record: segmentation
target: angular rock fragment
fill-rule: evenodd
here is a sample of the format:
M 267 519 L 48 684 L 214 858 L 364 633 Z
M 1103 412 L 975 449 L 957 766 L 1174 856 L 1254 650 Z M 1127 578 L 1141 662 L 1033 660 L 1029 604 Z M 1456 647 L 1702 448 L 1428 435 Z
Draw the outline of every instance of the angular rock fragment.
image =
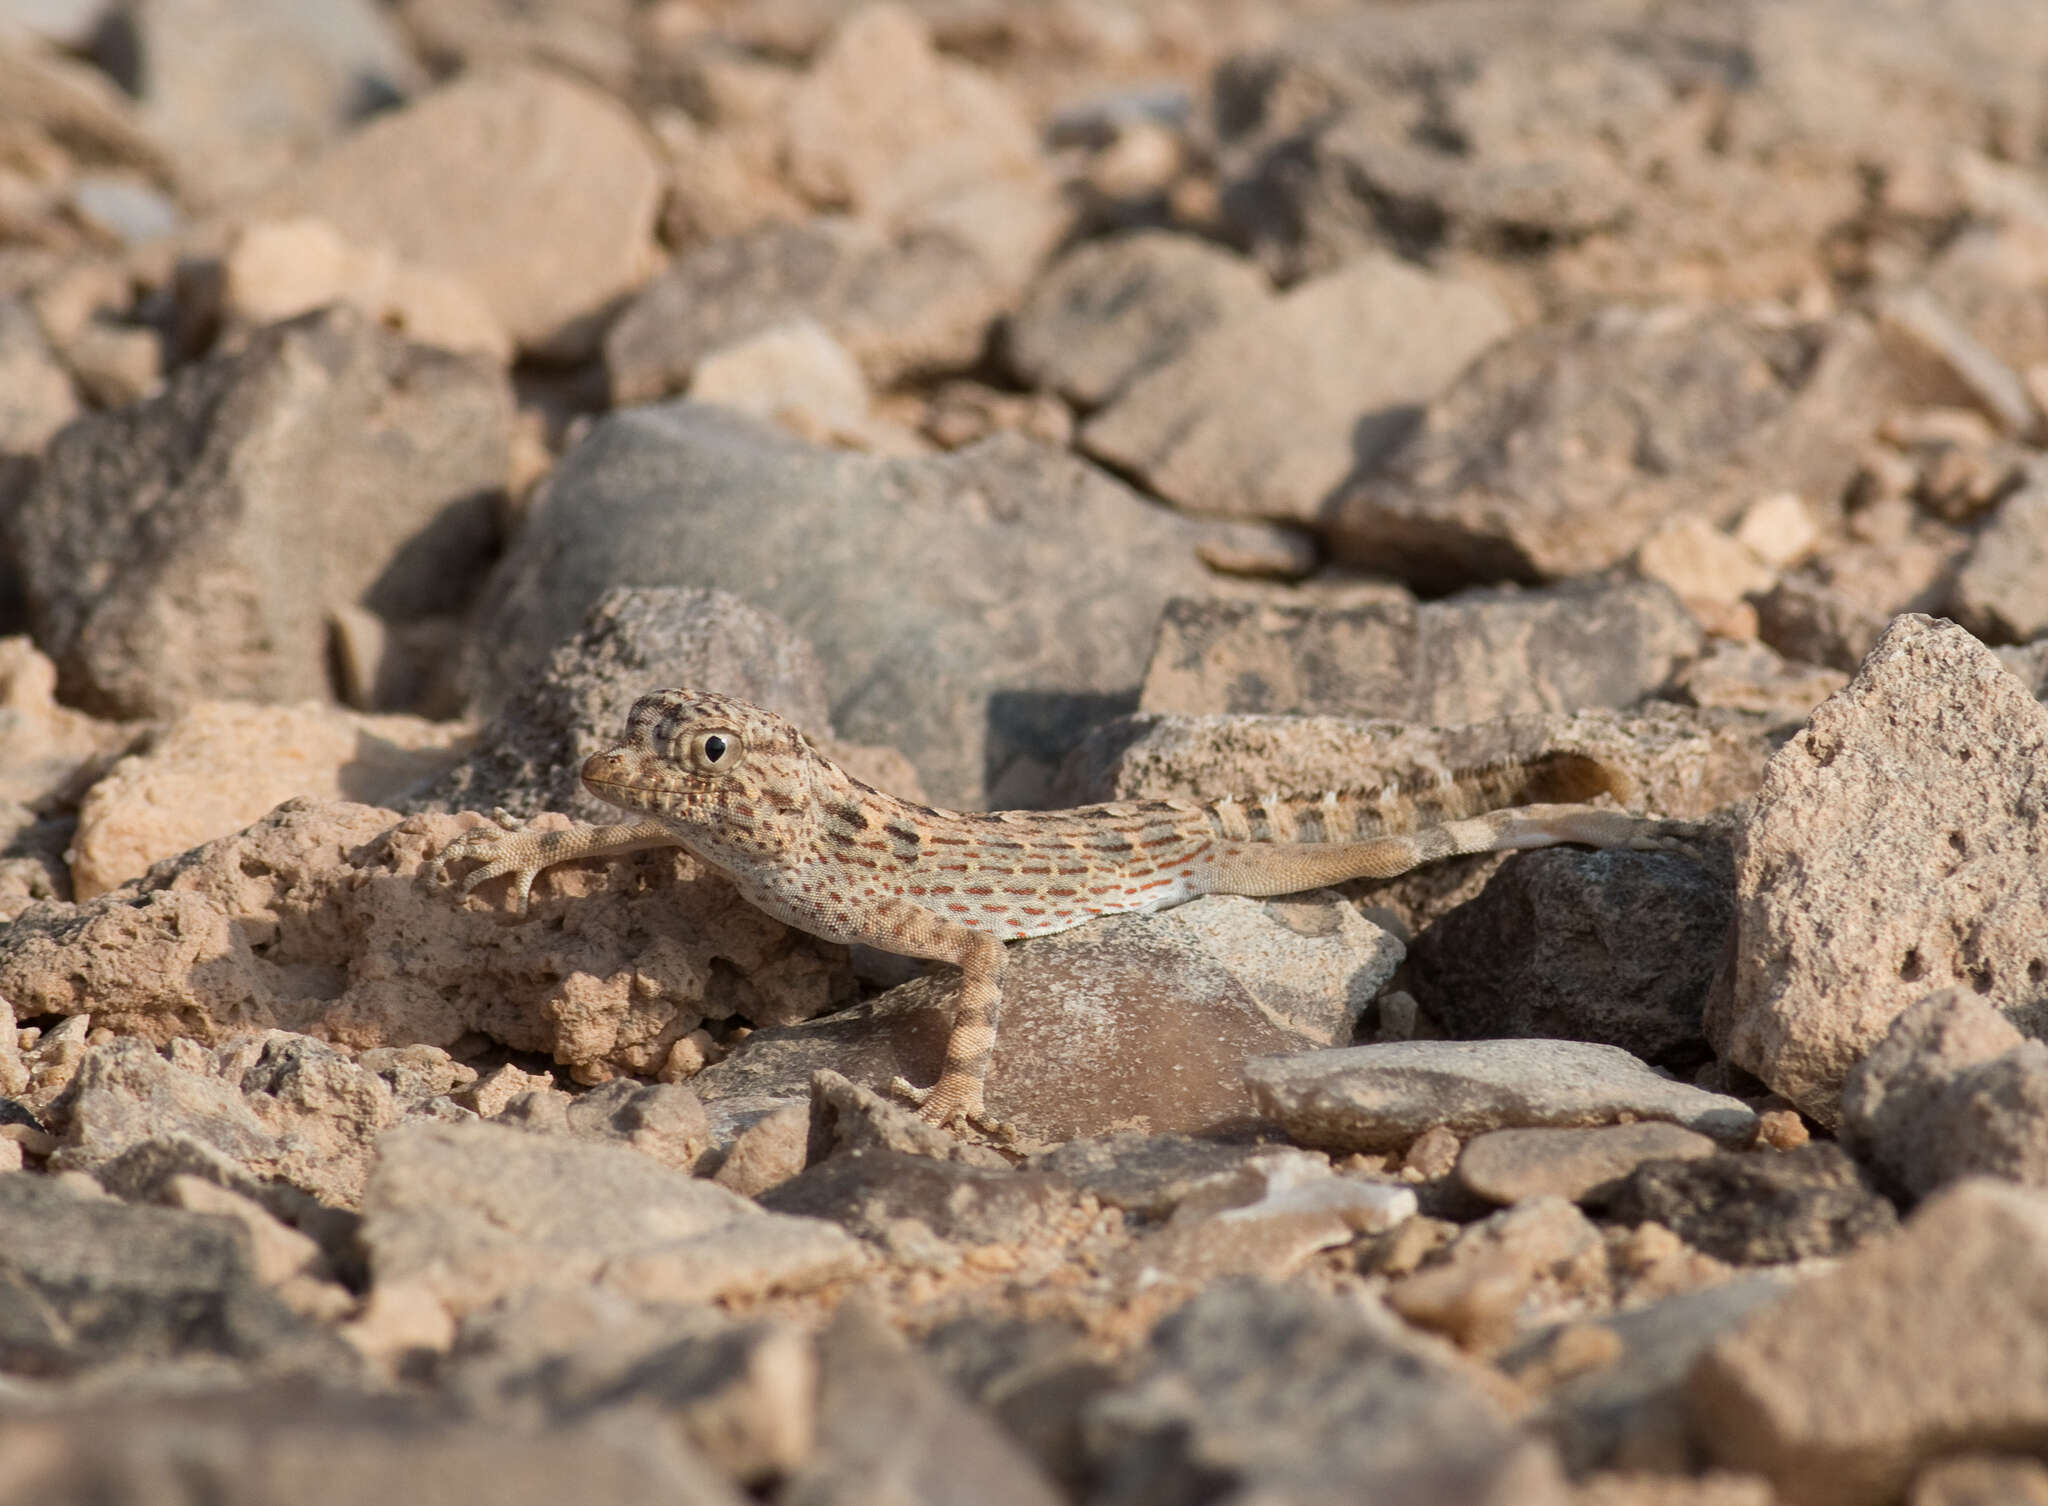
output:
M 1140 710 L 1196 715 L 1281 713 L 1382 718 L 1434 726 L 1454 726 L 1498 717 L 1574 711 L 1584 707 L 1630 707 L 1658 693 L 1701 647 L 1701 631 L 1673 596 L 1651 582 L 1471 593 L 1423 605 L 1402 601 L 1336 608 L 1231 600 L 1175 600 L 1163 614 L 1140 696 Z
M 1821 1142 L 1782 1152 L 1724 1152 L 1716 1156 L 1676 1161 L 1654 1161 L 1638 1166 L 1610 1202 L 1610 1214 L 1624 1223 L 1654 1222 L 1672 1230 L 1696 1248 L 1734 1265 L 1764 1264 L 1843 1254 L 1895 1230 L 1896 1212 L 1839 1145 Z
M 2035 1190 L 1974 1178 L 1925 1203 L 1897 1236 L 1857 1251 L 1835 1271 L 1805 1283 L 1716 1342 L 1691 1371 L 1687 1390 L 1696 1435 L 1718 1463 L 1767 1475 L 1783 1498 L 1825 1506 L 1874 1506 L 1898 1499 L 1920 1465 L 1946 1454 L 2001 1447 L 2048 1434 L 2048 1328 L 2036 1317 L 2048 1302 L 2048 1197 Z
M 203 695 L 282 700 L 328 697 L 328 614 L 356 603 L 394 622 L 451 610 L 451 586 L 479 572 L 496 536 L 491 500 L 506 483 L 513 408 L 506 377 L 491 363 L 413 345 L 343 306 L 266 329 L 243 350 L 181 368 L 158 398 L 72 424 L 49 449 L 38 481 L 4 520 L 6 542 L 21 566 L 38 643 L 57 661 L 66 700 L 118 716 L 165 714 Z
M 1537 1196 L 1558 1196 L 1574 1202 L 1603 1202 L 1638 1165 L 1648 1160 L 1671 1160 L 1712 1155 L 1718 1147 L 1707 1137 L 1669 1122 L 1654 1121 L 1587 1128 L 1517 1128 L 1494 1130 L 1476 1136 L 1463 1146 L 1456 1165 L 1457 1178 L 1466 1189 L 1495 1203 L 1512 1204 Z
M 1836 1121 L 1843 1078 L 1901 1011 L 1934 989 L 1966 985 L 2027 1034 L 2048 1026 L 2048 955 L 2039 921 L 2048 891 L 2048 828 L 2038 814 L 2048 800 L 2048 712 L 1977 640 L 1955 627 L 1908 615 L 1894 622 L 1850 685 L 1817 710 L 1804 730 L 1771 759 L 1751 817 L 1736 839 L 1737 904 L 1733 970 L 1708 1004 L 1708 1033 L 1719 1051 L 1825 1125 Z
M 1989 642 L 2023 642 L 2048 633 L 2048 592 L 2041 583 L 2048 578 L 2048 466 L 2034 468 L 2026 485 L 2006 497 L 1976 539 L 1954 580 L 1951 613 L 1966 627 Z
M 859 1248 L 847 1234 L 821 1220 L 766 1213 L 749 1201 L 619 1147 L 530 1135 L 495 1125 L 473 1123 L 402 1126 L 383 1137 L 365 1197 L 363 1236 L 376 1283 L 422 1287 L 458 1318 L 515 1292 L 596 1285 L 647 1301 L 680 1304 L 805 1289 L 857 1269 Z

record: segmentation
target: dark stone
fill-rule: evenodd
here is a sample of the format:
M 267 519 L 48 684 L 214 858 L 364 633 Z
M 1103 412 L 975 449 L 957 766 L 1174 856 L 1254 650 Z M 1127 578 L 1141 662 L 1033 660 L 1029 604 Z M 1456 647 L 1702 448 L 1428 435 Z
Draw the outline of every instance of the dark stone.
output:
M 1705 1253 L 1734 1264 L 1765 1264 L 1844 1254 L 1871 1239 L 1888 1234 L 1898 1227 L 1897 1211 L 1842 1148 L 1833 1142 L 1818 1142 L 1786 1152 L 1727 1152 L 1706 1158 L 1650 1162 L 1636 1168 L 1614 1199 L 1608 1213 L 1623 1224 L 1657 1221 Z

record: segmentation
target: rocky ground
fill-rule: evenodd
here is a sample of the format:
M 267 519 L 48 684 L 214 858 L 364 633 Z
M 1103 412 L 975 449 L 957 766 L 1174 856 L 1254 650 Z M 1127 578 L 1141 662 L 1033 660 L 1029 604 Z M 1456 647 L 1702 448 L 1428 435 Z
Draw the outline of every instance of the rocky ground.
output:
M 1932 1506 L 2048 1502 L 2048 115 L 2048 28 L 2023 0 L 0 0 L 0 1150 L 0 1503 L 96 1503 L 1284 1506 Z M 877 1090 L 935 1074 L 949 981 L 786 931 L 679 852 L 550 871 L 522 920 L 495 884 L 464 900 L 427 870 L 478 811 L 597 817 L 573 772 L 648 687 L 714 687 L 780 710 L 873 783 L 963 808 L 1364 788 L 1565 748 L 1622 770 L 1643 808 L 1712 825 L 1695 854 L 1551 850 L 1269 902 L 1222 897 L 1014 947 L 988 1099 L 1007 1140 L 941 1135 Z

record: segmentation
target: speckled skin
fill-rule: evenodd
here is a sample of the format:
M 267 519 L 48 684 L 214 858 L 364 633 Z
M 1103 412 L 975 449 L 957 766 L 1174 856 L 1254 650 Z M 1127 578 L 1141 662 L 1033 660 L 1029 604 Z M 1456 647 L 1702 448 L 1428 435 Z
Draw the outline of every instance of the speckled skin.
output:
M 462 889 L 508 873 L 520 908 L 540 870 L 560 861 L 677 844 L 727 874 L 751 904 L 813 935 L 957 965 L 963 978 L 941 1076 L 929 1091 L 898 1084 L 933 1122 L 979 1117 L 1000 997 L 1003 942 L 1058 932 L 1100 915 L 1158 910 L 1209 893 L 1280 895 L 1360 877 L 1390 877 L 1448 855 L 1563 844 L 1647 847 L 1680 846 L 1691 829 L 1584 804 L 1529 805 L 1472 817 L 1470 811 L 1532 797 L 1625 794 L 1607 769 L 1574 755 L 1472 774 L 1433 790 L 1333 793 L 1309 800 L 1134 801 L 1047 812 L 960 813 L 906 802 L 860 782 L 817 751 L 796 728 L 772 713 L 716 693 L 677 689 L 643 695 L 629 715 L 626 740 L 586 761 L 582 779 L 591 793 L 640 817 L 621 824 L 539 832 L 485 826 L 462 835 L 439 860 L 481 859 Z M 1437 823 L 1405 834 L 1386 834 L 1389 824 L 1434 818 Z

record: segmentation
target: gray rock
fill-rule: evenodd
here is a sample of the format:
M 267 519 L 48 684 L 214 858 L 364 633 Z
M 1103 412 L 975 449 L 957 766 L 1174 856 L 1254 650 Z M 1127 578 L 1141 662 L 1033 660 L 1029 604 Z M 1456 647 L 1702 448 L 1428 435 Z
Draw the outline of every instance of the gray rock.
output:
M 112 1162 L 139 1143 L 165 1134 L 189 1137 L 245 1170 L 273 1162 L 280 1151 L 276 1140 L 232 1083 L 170 1064 L 145 1040 L 125 1035 L 88 1048 L 67 1088 L 50 1107 L 49 1118 L 63 1129 L 54 1169 L 93 1171 Z
M 1238 1074 L 1246 1057 L 1332 1039 L 1333 1019 L 1361 1007 L 1398 957 L 1390 937 L 1352 916 L 1305 936 L 1269 916 L 1289 914 L 1288 905 L 1236 900 L 1271 949 L 1262 957 L 1240 937 L 1221 953 L 1175 913 L 1110 918 L 1010 949 L 1005 971 L 1003 1016 L 986 1087 L 988 1112 L 1033 1138 L 1060 1141 L 1137 1125 L 1160 1131 L 1198 1130 L 1242 1119 L 1251 1108 Z M 950 1023 L 957 974 L 943 967 L 857 1007 L 795 1027 L 756 1030 L 725 1060 L 701 1072 L 692 1084 L 708 1103 L 734 1096 L 808 1097 L 812 1072 L 828 1067 L 869 1088 L 884 1089 L 896 1075 L 921 1084 L 935 1081 Z M 1318 1014 L 1299 1021 L 1283 1014 L 1289 984 Z M 1289 966 L 1325 980 L 1323 988 L 1309 988 L 1283 974 Z
M 1202 573 L 1192 557 L 1194 531 L 1078 461 L 1005 436 L 938 459 L 882 461 L 810 448 L 713 406 L 680 403 L 614 413 L 563 459 L 494 579 L 472 639 L 470 682 L 487 705 L 499 705 L 542 673 L 547 656 L 605 591 L 619 585 L 742 585 L 748 600 L 779 615 L 815 646 L 834 692 L 833 722 L 843 737 L 902 747 L 940 802 L 1026 804 L 1084 725 L 1122 708 L 1141 674 L 1143 646 L 1164 600 L 1192 589 Z
M 1639 1164 L 1649 1160 L 1671 1160 L 1711 1155 L 1717 1150 L 1714 1140 L 1671 1123 L 1655 1120 L 1587 1128 L 1536 1128 L 1492 1130 L 1472 1138 L 1461 1148 L 1456 1166 L 1458 1182 L 1475 1195 L 1505 1206 L 1541 1196 L 1561 1197 L 1574 1202 L 1604 1202 Z
M 1704 1348 L 1758 1308 L 1786 1294 L 1790 1283 L 1777 1273 L 1758 1272 L 1697 1291 L 1681 1293 L 1629 1311 L 1564 1323 L 1524 1337 L 1498 1358 L 1499 1367 L 1527 1386 L 1556 1362 L 1564 1335 L 1582 1343 L 1587 1322 L 1616 1339 L 1620 1352 L 1611 1362 L 1588 1371 L 1566 1370 L 1562 1380 L 1541 1393 L 1526 1422 L 1533 1431 L 1554 1441 L 1567 1470 L 1575 1477 L 1600 1468 L 1652 1470 L 1667 1478 L 1683 1472 L 1693 1449 L 1685 1403 L 1685 1377 Z
M 634 700 L 651 690 L 678 686 L 714 690 L 772 710 L 814 736 L 830 735 L 823 674 L 810 647 L 774 617 L 719 589 L 623 586 L 600 595 L 575 633 L 555 648 L 537 677 L 515 691 L 461 763 L 398 803 L 403 810 L 504 809 L 525 818 L 549 809 L 599 823 L 618 820 L 618 810 L 583 791 L 579 774 L 584 760 L 619 739 Z
M 759 1195 L 759 1205 L 776 1213 L 829 1221 L 914 1261 L 922 1254 L 920 1243 L 936 1240 L 957 1244 L 1018 1246 L 1044 1241 L 1072 1207 L 1076 1191 L 1062 1179 L 1045 1173 L 942 1160 L 909 1151 L 865 1147 L 840 1151 Z
M 692 1174 L 712 1146 L 712 1134 L 704 1108 L 690 1088 L 681 1084 L 660 1083 L 644 1084 L 623 1077 L 574 1096 L 553 1092 L 527 1092 L 514 1097 L 495 1118 L 494 1122 L 543 1133 L 562 1133 L 597 1142 L 621 1145 L 638 1151 L 663 1165 Z
M 39 480 L 3 523 L 21 567 L 37 641 L 58 663 L 65 699 L 116 716 L 163 715 L 199 697 L 328 698 L 328 612 L 356 603 L 394 622 L 451 610 L 495 543 L 492 499 L 506 479 L 513 402 L 505 375 L 487 362 L 414 346 L 343 305 L 261 331 L 244 350 L 182 368 L 159 398 L 72 424 L 50 445 Z
M 354 1373 L 353 1351 L 331 1335 L 297 1317 L 257 1282 L 252 1272 L 247 1233 L 231 1220 L 77 1195 L 56 1181 L 28 1172 L 0 1176 L 0 1371 L 61 1379 L 112 1362 L 138 1366 L 211 1356 L 264 1373 L 324 1374 L 345 1379 Z
M 1734 965 L 1710 998 L 1706 1025 L 1717 1050 L 1825 1125 L 1835 1122 L 1842 1079 L 1902 1010 L 1934 989 L 1967 985 L 2027 1034 L 2048 1030 L 2048 957 L 2039 921 L 2048 891 L 2048 834 L 2037 815 L 2048 798 L 2048 714 L 1984 647 L 1962 629 L 1907 615 L 1893 624 L 1848 687 L 1817 710 L 1805 729 L 1771 759 L 1752 816 L 1736 837 L 1737 901 Z
M 1432 403 L 1419 430 L 1387 463 L 1335 497 L 1323 517 L 1333 555 L 1438 591 L 1478 581 L 1551 579 L 1601 570 L 1622 561 L 1667 517 L 1688 513 L 1727 523 L 1760 493 L 1786 489 L 1824 500 L 1838 496 L 1855 471 L 1858 448 L 1884 404 L 1888 374 L 1868 325 L 1852 319 L 1825 327 L 1789 328 L 1722 311 L 1689 314 L 1614 310 L 1586 320 L 1543 325 L 1513 335 L 1476 361 Z
M 1291 289 L 1264 308 L 1250 309 L 1196 337 L 1182 352 L 1136 378 L 1080 431 L 1083 450 L 1139 477 L 1148 488 L 1186 511 L 1315 523 L 1331 493 L 1354 471 L 1369 468 L 1412 429 L 1419 410 L 1469 361 L 1512 329 L 1511 315 L 1483 284 L 1429 273 L 1377 253 Z
M 1134 378 L 1178 356 L 1210 329 L 1274 301 L 1270 286 L 1256 265 L 1214 244 L 1188 235 L 1143 229 L 1077 245 L 1036 279 L 1008 321 L 1006 349 L 1011 364 L 1031 383 L 1054 390 L 1083 407 L 1097 407 L 1115 398 Z
M 1843 1142 L 1910 1198 L 1918 1199 L 1963 1176 L 1981 1174 L 2048 1188 L 2048 1043 L 2023 1038 L 2007 1019 L 1969 990 L 1950 987 L 1902 1011 L 1881 1040 L 1850 1070 L 1842 1091 Z
M 2048 1302 L 2048 1197 L 2035 1190 L 1974 1178 L 1926 1202 L 1899 1234 L 1856 1251 L 1833 1272 L 1805 1283 L 1716 1341 L 1693 1369 L 1686 1384 L 1694 1434 L 1717 1465 L 1768 1475 L 1780 1499 L 1844 1506 L 1875 1506 L 1900 1499 L 1917 1467 L 1939 1456 L 1981 1449 L 2002 1449 L 2048 1430 L 2048 1328 L 2031 1318 Z
M 343 133 L 371 111 L 397 102 L 424 85 L 426 78 L 391 19 L 370 0 L 299 0 L 283 5 L 256 0 L 220 5 L 198 0 L 134 0 L 113 6 L 93 41 L 101 63 L 137 96 L 139 121 L 176 161 L 190 192 L 217 203 L 260 187 Z
M 2026 685 L 2037 700 L 2048 702 L 2048 636 L 2022 647 L 1999 648 L 1994 651 L 2000 662 Z
M 1659 1223 L 1709 1255 L 1739 1265 L 1776 1263 L 1842 1254 L 1896 1230 L 1897 1212 L 1839 1144 L 1818 1142 L 1781 1152 L 1727 1152 L 1704 1158 L 1648 1162 L 1637 1167 L 1611 1201 L 1610 1214 L 1624 1224 Z
M 880 1315 L 859 1301 L 844 1302 L 818 1342 L 819 1387 L 817 1448 L 808 1465 L 785 1484 L 777 1499 L 787 1506 L 853 1506 L 882 1499 L 908 1506 L 964 1506 L 968 1502 L 1000 1506 L 1056 1506 L 1065 1499 L 1010 1437 L 982 1412 L 962 1401 L 903 1346 Z
M 1105 1204 L 1147 1220 L 1164 1220 L 1181 1202 L 1221 1178 L 1234 1177 L 1252 1159 L 1271 1154 L 1271 1145 L 1203 1139 L 1181 1134 L 1144 1134 L 1127 1131 L 1100 1137 L 1075 1139 L 1029 1159 L 1030 1168 L 1061 1176 Z
M 2005 497 L 1978 536 L 1955 579 L 1950 602 L 1951 615 L 1986 641 L 2024 642 L 2048 632 L 2048 549 L 2048 466 L 2036 466 L 2023 488 Z
M 2048 1506 L 2048 1465 L 2030 1457 L 1988 1453 L 1950 1457 L 1933 1462 L 1914 1477 L 1910 1506 Z
M 805 1165 L 815 1165 L 843 1152 L 862 1151 L 897 1152 L 1000 1171 L 1009 1171 L 1011 1163 L 995 1149 L 960 1139 L 920 1118 L 909 1104 L 862 1087 L 834 1071 L 822 1069 L 814 1074 L 804 1156 Z
M 517 1430 L 450 1416 L 448 1409 L 406 1395 L 365 1396 L 309 1387 L 288 1391 L 272 1388 L 206 1396 L 102 1401 L 10 1425 L 10 1440 L 34 1465 L 10 1480 L 33 1500 L 257 1503 L 287 1500 L 307 1506 L 374 1506 L 396 1500 L 430 1500 L 446 1506 L 542 1506 L 570 1499 L 614 1506 L 743 1506 L 745 1499 L 670 1432 L 632 1411 L 557 1427 Z
M 1815 707 L 1844 684 L 1846 675 L 1828 666 L 1789 659 L 1762 642 L 1735 642 L 1718 638 L 1705 643 L 1702 653 L 1678 673 L 1675 688 L 1678 700 L 1698 707 L 1739 711 L 1767 718 L 1775 726 L 1801 726 Z
M 1418 936 L 1411 947 L 1408 987 L 1425 1010 L 1454 1040 L 1536 1036 L 1610 1044 L 1681 1073 L 1711 1057 L 1700 1018 L 1734 918 L 1727 857 L 1699 861 L 1684 854 L 1556 849 L 1519 855 L 1499 868 L 1478 896 L 1446 914 Z
M 477 1415 L 502 1420 L 517 1428 L 597 1419 L 626 1410 L 642 1418 L 651 1410 L 721 1474 L 745 1484 L 761 1484 L 799 1469 L 810 1458 L 816 1427 L 817 1367 L 810 1336 L 790 1322 L 768 1317 L 733 1320 L 711 1308 L 642 1305 L 598 1289 L 530 1293 L 465 1319 L 448 1354 L 445 1387 Z
M 987 1411 L 1073 1499 L 1083 1499 L 1090 1484 L 1082 1418 L 1090 1402 L 1113 1384 L 1115 1371 L 1079 1326 L 1063 1320 L 1022 1320 L 988 1312 L 968 1311 L 924 1335 L 919 1346 L 960 1394 Z
M 809 318 L 854 355 L 871 385 L 880 388 L 908 375 L 971 367 L 990 329 L 1015 291 L 1008 278 L 967 240 L 938 229 L 914 230 L 891 236 L 859 221 L 826 217 L 799 224 L 773 224 L 691 248 L 633 297 L 605 335 L 604 352 L 614 406 L 648 402 L 686 390 L 698 362 L 711 352 L 794 319 Z
M 678 1304 L 806 1288 L 845 1274 L 859 1263 L 854 1242 L 831 1223 L 766 1213 L 749 1201 L 618 1146 L 532 1135 L 491 1123 L 404 1125 L 383 1137 L 365 1199 L 363 1236 L 376 1282 L 415 1282 L 429 1290 L 457 1317 L 517 1291 L 598 1285 L 641 1300 Z
M 1909 374 L 1909 380 L 1929 398 L 1978 408 L 2008 434 L 2024 438 L 2033 435 L 2041 417 L 2021 377 L 1966 329 L 1930 290 L 1920 287 L 1899 290 L 1878 300 L 1879 328 L 1888 348 Z
M 1486 591 L 1425 604 L 1397 601 L 1342 608 L 1232 600 L 1172 601 L 1163 614 L 1139 701 L 1141 710 L 1201 715 L 1281 713 L 1370 717 L 1440 726 L 1597 706 L 1628 707 L 1658 693 L 1702 646 L 1701 630 L 1668 589 L 1650 582 L 1570 584 L 1540 591 Z
M 1109 1506 L 1202 1498 L 1328 1503 L 1360 1501 L 1472 1503 L 1476 1506 L 1557 1506 L 1566 1496 L 1551 1453 L 1522 1436 L 1444 1355 L 1377 1308 L 1297 1288 L 1238 1280 L 1215 1284 L 1158 1326 L 1138 1360 L 1136 1376 L 1088 1405 L 1084 1424 L 1098 1482 L 1093 1501 Z
M 1670 1080 L 1617 1047 L 1558 1040 L 1519 1041 L 1407 1041 L 1258 1059 L 1245 1065 L 1245 1079 L 1263 1115 L 1281 1125 L 1296 1142 L 1332 1150 L 1379 1151 L 1405 1146 L 1426 1130 L 1440 1125 L 1461 1136 L 1504 1127 L 1581 1126 L 1616 1122 L 1624 1117 L 1672 1121 L 1726 1143 L 1747 1140 L 1757 1117 L 1743 1102 Z

